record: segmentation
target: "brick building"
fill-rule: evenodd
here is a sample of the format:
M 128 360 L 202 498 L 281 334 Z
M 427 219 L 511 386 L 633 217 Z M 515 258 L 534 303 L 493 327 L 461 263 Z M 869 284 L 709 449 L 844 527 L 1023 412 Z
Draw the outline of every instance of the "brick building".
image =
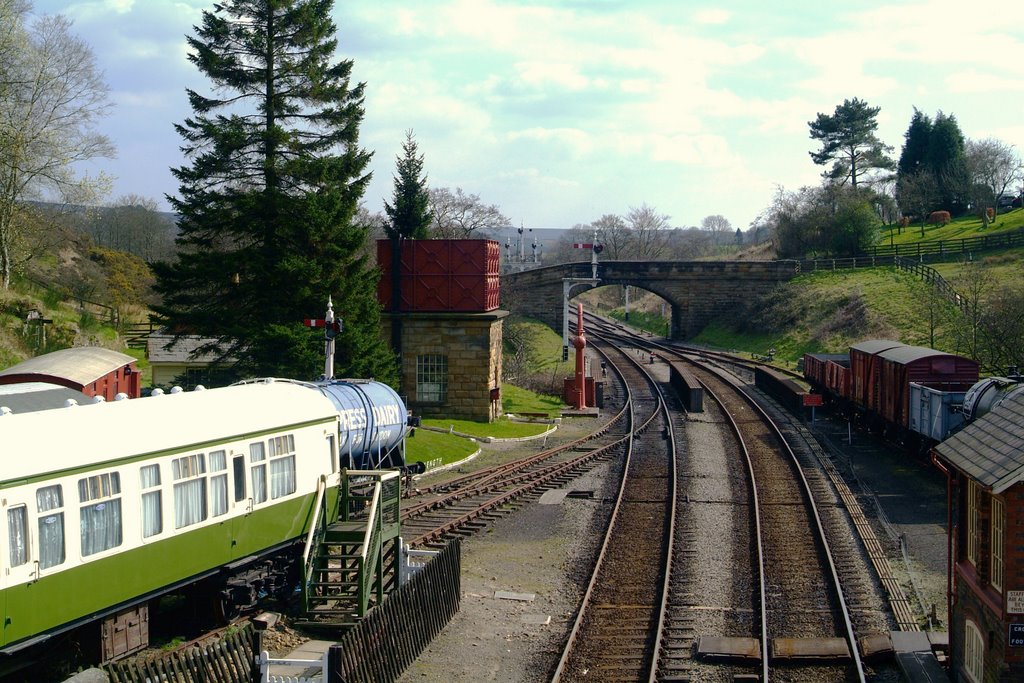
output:
M 400 392 L 416 415 L 490 421 L 501 415 L 502 347 L 502 321 L 509 313 L 498 309 L 500 252 L 498 242 L 491 240 L 405 240 L 396 254 L 390 241 L 378 241 L 378 264 L 383 272 L 378 289 L 378 299 L 384 309 L 382 316 L 382 333 L 400 357 Z
M 948 469 L 950 494 L 950 620 L 951 680 L 978 683 L 1024 681 L 1024 391 L 1017 391 L 934 449 L 935 457 Z

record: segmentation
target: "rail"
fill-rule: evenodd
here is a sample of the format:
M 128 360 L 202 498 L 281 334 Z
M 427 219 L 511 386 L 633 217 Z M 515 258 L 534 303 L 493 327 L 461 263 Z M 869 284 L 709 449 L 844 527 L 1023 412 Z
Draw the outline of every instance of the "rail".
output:
M 358 562 L 362 570 L 366 570 L 375 566 L 379 558 L 380 552 L 380 529 L 382 521 L 380 511 L 380 501 L 382 482 L 379 480 L 374 483 L 373 492 L 368 512 L 367 527 L 365 532 Z M 359 571 L 360 580 L 358 588 L 358 598 L 361 612 L 365 614 L 376 574 L 372 571 Z

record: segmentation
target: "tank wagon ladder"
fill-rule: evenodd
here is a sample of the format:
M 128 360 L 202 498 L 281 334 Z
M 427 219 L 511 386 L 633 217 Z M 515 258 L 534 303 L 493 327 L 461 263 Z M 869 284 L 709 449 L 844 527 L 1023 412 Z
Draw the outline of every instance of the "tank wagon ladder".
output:
M 385 595 L 397 586 L 401 554 L 399 534 L 400 475 L 398 471 L 361 470 L 357 472 L 343 470 L 337 513 L 329 514 L 329 496 L 318 493 L 315 512 L 304 553 L 304 580 L 302 584 L 302 604 L 306 619 L 300 623 L 307 626 L 330 627 L 346 627 L 358 623 L 372 606 L 383 601 Z

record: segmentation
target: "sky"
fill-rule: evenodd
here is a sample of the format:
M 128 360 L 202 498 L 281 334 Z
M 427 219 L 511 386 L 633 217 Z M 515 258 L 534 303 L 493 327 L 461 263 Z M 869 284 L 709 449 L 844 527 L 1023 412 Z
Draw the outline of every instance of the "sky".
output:
M 808 122 L 854 96 L 880 108 L 877 136 L 898 154 L 915 107 L 933 117 L 939 110 L 954 115 L 967 139 L 996 138 L 1024 152 L 1024 11 L 1019 0 L 834 1 L 748 0 L 337 0 L 332 14 L 338 29 L 338 58 L 353 60 L 353 80 L 367 84 L 360 144 L 373 153 L 372 179 L 362 203 L 377 213 L 393 193 L 395 163 L 407 130 L 414 131 L 430 187 L 460 188 L 499 208 L 515 226 L 567 228 L 646 204 L 667 216 L 673 227 L 697 226 L 705 216 L 718 214 L 745 230 L 779 190 L 819 184 L 823 168 L 812 164 Z M 185 88 L 210 95 L 209 81 L 188 61 L 186 40 L 214 0 L 33 0 L 35 12 L 69 16 L 75 33 L 92 46 L 116 107 L 100 126 L 118 148 L 117 158 L 88 165 L 115 178 L 109 201 L 131 194 L 155 199 L 167 210 L 165 195 L 178 191 L 169 169 L 186 164 L 174 126 L 190 115 Z

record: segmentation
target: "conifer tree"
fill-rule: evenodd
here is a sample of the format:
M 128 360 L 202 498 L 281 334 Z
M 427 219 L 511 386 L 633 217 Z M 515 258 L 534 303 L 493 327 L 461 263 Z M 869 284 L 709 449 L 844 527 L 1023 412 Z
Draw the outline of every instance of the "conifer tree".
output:
M 385 211 L 389 219 L 385 227 L 386 235 L 392 239 L 404 238 L 423 239 L 428 238 L 432 215 L 429 209 L 429 193 L 426 186 L 426 179 L 422 176 L 424 157 L 417 154 L 418 148 L 412 130 L 408 130 L 403 145 L 403 155 L 396 159 L 397 174 L 394 178 L 394 193 L 392 203 L 385 202 Z
M 189 165 L 171 169 L 179 183 L 179 197 L 167 197 L 179 217 L 178 256 L 174 262 L 158 264 L 156 270 L 162 303 L 155 309 L 175 334 L 196 334 L 218 340 L 202 350 L 216 352 L 229 376 L 280 375 L 306 380 L 322 372 L 322 336 L 303 326 L 302 318 L 322 316 L 329 295 L 344 324 L 336 344 L 335 375 L 395 380 L 394 359 L 378 339 L 379 311 L 375 296 L 376 274 L 362 255 L 369 229 L 357 223 L 357 205 L 369 180 L 369 154 L 358 146 L 358 129 L 363 117 L 364 84 L 350 85 L 351 60 L 335 61 L 336 29 L 330 17 L 333 0 L 223 0 L 205 13 L 189 39 L 190 59 L 210 81 L 211 97 L 187 90 L 193 114 L 177 127 Z
M 832 164 L 832 168 L 823 174 L 828 179 L 842 184 L 849 180 L 852 188 L 857 189 L 859 183 L 869 181 L 873 170 L 890 170 L 895 166 L 888 156 L 891 147 L 881 142 L 876 136 L 878 107 L 871 107 L 864 101 L 854 98 L 837 106 L 833 115 L 819 113 L 815 121 L 809 122 L 810 137 L 822 144 L 820 151 L 810 153 L 813 162 L 821 166 Z

